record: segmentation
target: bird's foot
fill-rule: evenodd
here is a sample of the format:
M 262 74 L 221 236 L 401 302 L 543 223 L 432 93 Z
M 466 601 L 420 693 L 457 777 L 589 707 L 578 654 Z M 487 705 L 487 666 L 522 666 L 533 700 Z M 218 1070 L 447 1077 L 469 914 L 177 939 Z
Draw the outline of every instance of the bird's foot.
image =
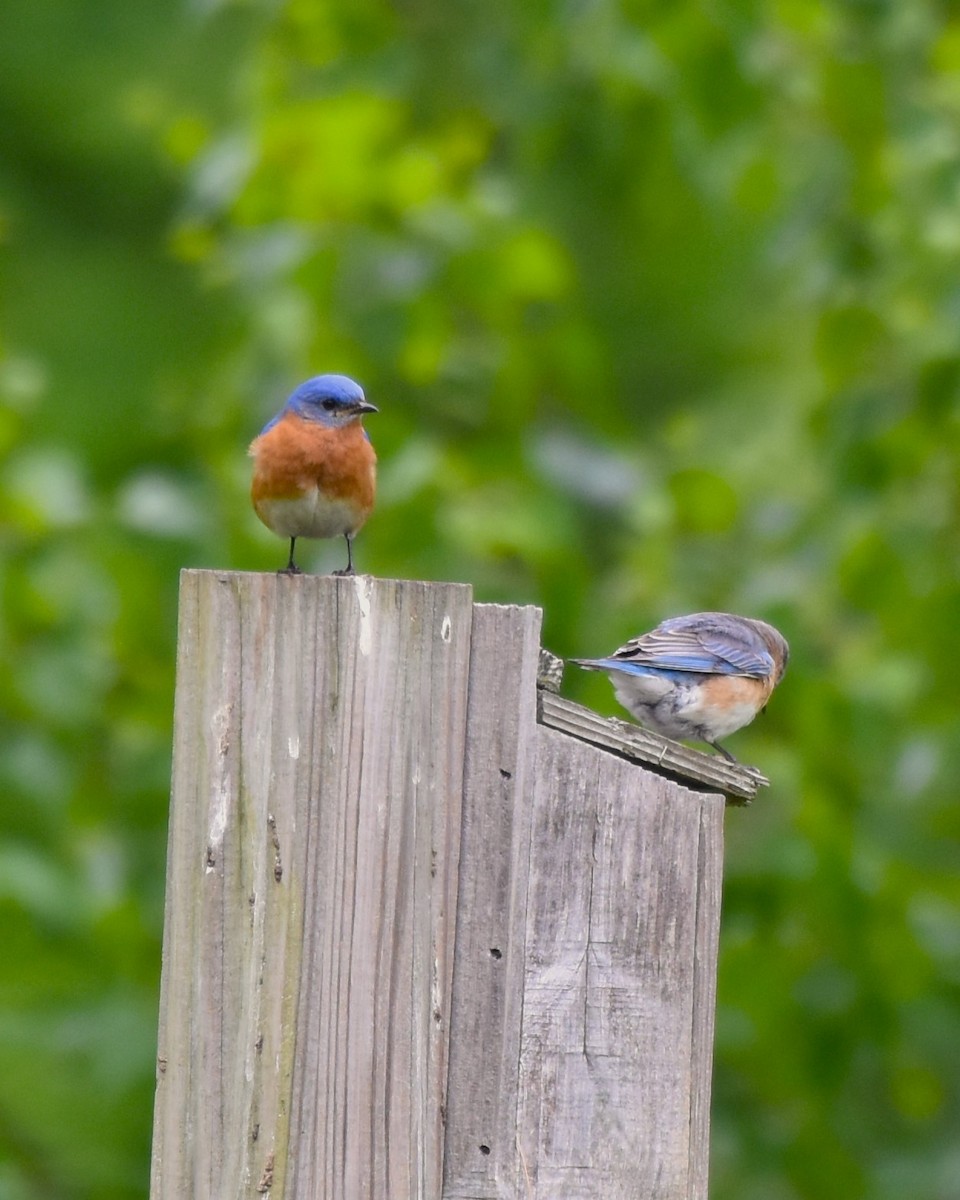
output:
M 294 576 L 301 575 L 302 573 L 301 569 L 294 564 L 289 564 L 285 567 L 281 568 L 277 571 L 277 575 L 286 576 Z
M 722 756 L 729 763 L 737 766 L 741 765 L 736 757 L 728 750 L 717 741 L 710 741 L 705 738 L 706 744 L 710 746 Z
M 352 565 L 342 569 L 336 570 L 332 572 L 333 576 L 338 577 L 348 577 L 355 576 L 356 572 Z

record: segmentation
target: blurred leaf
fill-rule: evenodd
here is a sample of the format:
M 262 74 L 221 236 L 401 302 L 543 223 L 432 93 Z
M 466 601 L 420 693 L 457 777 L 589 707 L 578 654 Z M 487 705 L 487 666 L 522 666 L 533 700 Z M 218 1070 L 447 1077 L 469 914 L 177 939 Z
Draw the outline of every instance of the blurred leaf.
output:
M 682 531 L 688 533 L 722 533 L 732 528 L 738 512 L 738 500 L 734 489 L 719 475 L 703 469 L 691 468 L 673 473 L 668 485 L 676 507 L 678 523 Z

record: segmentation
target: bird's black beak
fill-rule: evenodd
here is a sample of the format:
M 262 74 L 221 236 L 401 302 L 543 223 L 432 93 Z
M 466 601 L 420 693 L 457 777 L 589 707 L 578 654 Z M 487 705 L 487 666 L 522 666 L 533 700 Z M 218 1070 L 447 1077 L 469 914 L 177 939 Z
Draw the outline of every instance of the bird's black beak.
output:
M 359 415 L 370 413 L 378 413 L 379 409 L 374 405 L 365 400 L 358 402 L 355 406 L 355 412 Z

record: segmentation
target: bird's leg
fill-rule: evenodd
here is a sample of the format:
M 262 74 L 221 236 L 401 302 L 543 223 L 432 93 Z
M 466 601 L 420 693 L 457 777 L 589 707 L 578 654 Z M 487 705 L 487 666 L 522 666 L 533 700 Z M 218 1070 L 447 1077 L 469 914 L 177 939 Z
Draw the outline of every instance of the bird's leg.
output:
M 344 569 L 336 571 L 333 574 L 340 577 L 347 576 L 351 576 L 355 574 L 355 570 L 352 560 L 352 538 L 350 534 L 344 534 L 347 546 L 348 556 L 348 561 L 347 565 Z
M 289 560 L 287 565 L 279 570 L 277 574 L 296 575 L 301 573 L 300 568 L 295 564 L 294 557 L 294 552 L 296 537 L 290 537 L 290 547 Z
M 717 751 L 729 762 L 739 765 L 739 760 L 736 759 L 735 756 L 717 742 L 715 741 L 707 741 L 707 744 Z

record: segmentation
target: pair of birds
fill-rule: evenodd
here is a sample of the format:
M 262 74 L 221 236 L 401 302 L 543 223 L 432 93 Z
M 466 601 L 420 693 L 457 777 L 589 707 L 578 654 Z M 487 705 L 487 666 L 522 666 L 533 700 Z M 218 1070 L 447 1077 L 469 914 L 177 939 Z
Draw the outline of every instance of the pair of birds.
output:
M 618 701 L 641 723 L 667 737 L 704 741 L 732 762 L 737 760 L 718 741 L 748 724 L 763 709 L 786 669 L 789 650 L 783 635 L 765 621 L 725 613 L 705 612 L 671 618 L 602 659 L 571 659 L 583 668 L 608 672 Z M 361 421 L 364 415 L 378 412 L 355 381 L 343 375 L 324 374 L 302 383 L 249 447 L 254 466 L 251 494 L 256 514 L 268 528 L 291 541 L 288 562 L 282 574 L 299 574 L 294 555 L 297 538 L 346 538 L 347 564 L 337 575 L 354 574 L 352 543 L 374 504 L 376 455 Z

